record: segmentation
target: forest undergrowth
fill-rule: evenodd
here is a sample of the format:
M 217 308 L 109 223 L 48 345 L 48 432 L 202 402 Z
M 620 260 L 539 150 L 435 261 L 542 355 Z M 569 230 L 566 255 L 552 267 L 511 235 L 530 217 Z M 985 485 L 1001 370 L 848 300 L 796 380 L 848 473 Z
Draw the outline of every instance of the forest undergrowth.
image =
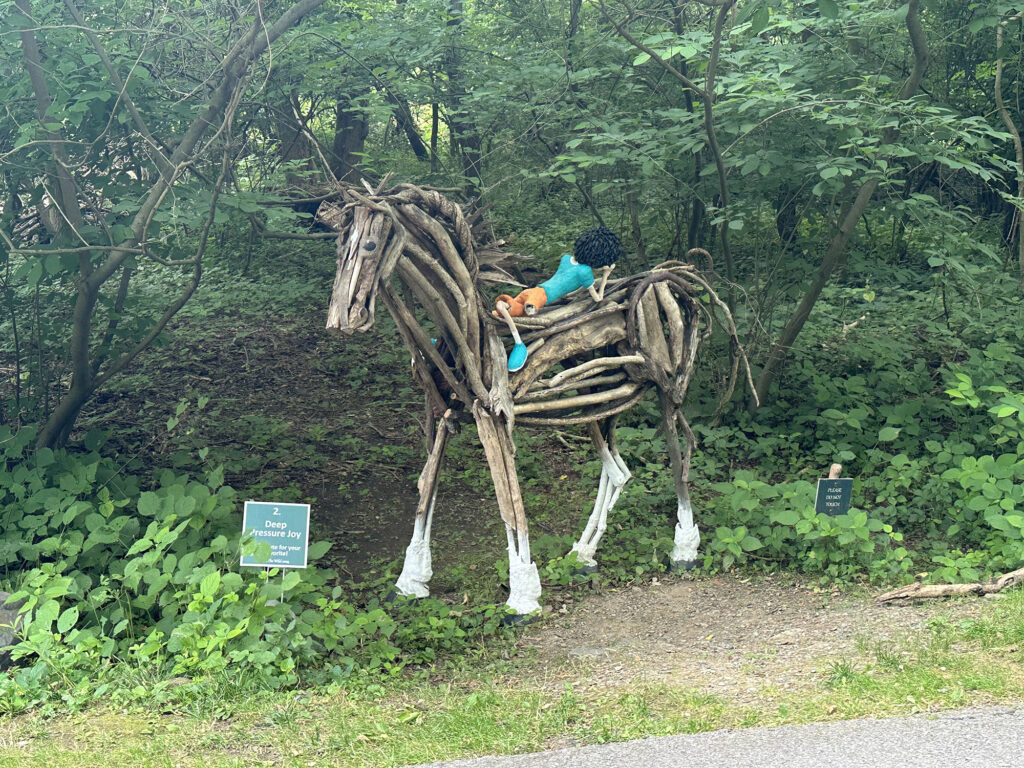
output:
M 410 521 L 409 508 L 375 506 L 373 488 L 395 486 L 397 496 L 411 499 L 421 454 L 417 401 L 403 350 L 386 321 L 372 336 L 341 340 L 318 327 L 327 269 L 315 259 L 299 259 L 270 291 L 260 275 L 220 274 L 142 366 L 83 415 L 81 432 L 70 449 L 29 451 L 34 431 L 5 432 L 2 447 L 5 586 L 26 604 L 15 670 L 0 677 L 0 706 L 5 711 L 77 709 L 99 699 L 129 705 L 179 697 L 172 679 L 214 679 L 228 671 L 239 683 L 274 688 L 401 679 L 465 656 L 488 660 L 507 652 L 514 633 L 500 623 L 505 559 L 485 463 L 469 427 L 454 440 L 440 497 L 443 509 L 436 544 L 435 598 L 411 603 L 386 603 Z M 946 316 L 938 290 L 896 289 L 866 298 L 864 288 L 837 285 L 826 293 L 822 313 L 780 385 L 786 395 L 750 416 L 740 401 L 721 425 L 711 426 L 714 382 L 707 379 L 690 407 L 699 442 L 692 479 L 703 539 L 699 573 L 789 573 L 811 585 L 874 588 L 916 579 L 940 583 L 982 579 L 1017 566 L 1024 556 L 1020 507 L 1024 413 L 1020 309 L 1009 297 L 980 322 L 968 302 Z M 653 401 L 624 417 L 619 432 L 620 446 L 633 475 L 611 518 L 597 574 L 581 575 L 566 553 L 589 506 L 601 467 L 579 434 L 518 431 L 518 462 L 533 526 L 534 550 L 552 606 L 564 605 L 595 589 L 665 577 L 675 497 Z M 240 569 L 240 501 L 247 498 L 313 503 L 312 568 L 282 573 Z M 835 460 L 854 478 L 853 506 L 846 515 L 826 516 L 814 512 L 815 479 Z M 705 373 L 716 371 L 714 339 L 702 353 Z M 860 312 L 866 320 L 845 328 L 843 318 Z

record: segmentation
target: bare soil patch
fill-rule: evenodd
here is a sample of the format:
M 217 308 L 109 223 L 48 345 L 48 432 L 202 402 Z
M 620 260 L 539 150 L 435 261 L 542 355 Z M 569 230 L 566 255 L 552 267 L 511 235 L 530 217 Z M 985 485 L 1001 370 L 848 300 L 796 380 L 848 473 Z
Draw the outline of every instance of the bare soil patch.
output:
M 344 577 L 359 580 L 380 575 L 382 565 L 402 556 L 410 538 L 418 496 L 416 480 L 425 459 L 421 426 L 423 396 L 411 377 L 408 356 L 394 328 L 384 321 L 367 334 L 336 336 L 323 330 L 325 307 L 314 303 L 296 308 L 295 314 L 254 325 L 248 316 L 223 315 L 206 327 L 186 318 L 175 323 L 168 333 L 168 344 L 146 350 L 139 365 L 84 409 L 81 427 L 111 430 L 114 450 L 148 467 L 170 467 L 199 476 L 221 463 L 226 468 L 226 482 L 248 498 L 312 503 L 312 539 L 328 539 L 335 543 L 326 561 Z M 465 450 L 449 449 L 438 497 L 434 534 L 437 591 L 446 590 L 443 567 L 458 564 L 466 554 L 503 553 L 505 537 L 493 491 L 469 487 L 462 478 L 470 461 L 485 467 L 482 450 L 474 444 Z M 164 425 L 182 400 L 190 404 L 172 433 Z M 196 408 L 199 397 L 209 398 L 204 410 Z M 198 458 L 199 450 L 207 450 L 205 461 Z
M 581 688 L 612 688 L 636 682 L 662 682 L 718 695 L 734 703 L 764 699 L 764 688 L 799 689 L 819 681 L 824 667 L 830 660 L 859 658 L 881 645 L 892 645 L 900 638 L 926 628 L 930 619 L 944 614 L 960 618 L 977 615 L 981 601 L 942 602 L 914 605 L 879 605 L 867 594 L 822 593 L 783 578 L 743 579 L 731 576 L 700 578 L 683 577 L 649 585 L 620 588 L 591 598 L 529 630 L 521 640 L 522 648 L 536 652 L 536 673 L 546 686 L 560 687 L 569 682 Z

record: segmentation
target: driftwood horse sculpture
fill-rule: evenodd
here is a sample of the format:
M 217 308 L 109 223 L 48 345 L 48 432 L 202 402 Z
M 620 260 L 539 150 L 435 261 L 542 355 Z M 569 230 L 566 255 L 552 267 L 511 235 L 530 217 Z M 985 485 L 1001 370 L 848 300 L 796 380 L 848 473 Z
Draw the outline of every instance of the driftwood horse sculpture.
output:
M 695 267 L 671 262 L 648 272 L 609 282 L 600 304 L 582 290 L 515 323 L 530 351 L 526 366 L 512 375 L 507 370 L 505 323 L 492 316 L 492 306 L 481 291 L 481 283 L 517 284 L 506 270 L 516 258 L 500 250 L 501 242 L 481 244 L 483 224 L 473 225 L 458 206 L 437 192 L 400 184 L 386 191 L 346 187 L 319 209 L 319 219 L 337 232 L 337 267 L 326 327 L 348 333 L 371 328 L 378 296 L 392 316 L 412 358 L 413 375 L 426 393 L 426 438 L 429 454 L 418 482 L 419 497 L 412 537 L 396 587 L 402 595 L 426 597 L 431 574 L 430 536 L 440 469 L 448 438 L 459 420 L 475 421 L 495 487 L 499 510 L 507 531 L 510 589 L 507 607 L 521 616 L 538 610 L 542 586 L 530 553 L 527 519 L 516 472 L 513 425 L 585 425 L 603 466 L 595 506 L 573 550 L 582 565 L 596 566 L 594 556 L 609 514 L 630 474 L 615 445 L 616 415 L 638 403 L 651 388 L 657 388 L 678 499 L 672 562 L 683 568 L 695 562 L 700 539 L 686 488 L 694 436 L 680 409 L 689 385 L 699 344 L 710 335 L 714 310 L 718 310 L 733 341 L 734 359 L 726 397 L 732 394 L 741 355 L 731 314 Z M 680 446 L 680 427 L 686 442 Z

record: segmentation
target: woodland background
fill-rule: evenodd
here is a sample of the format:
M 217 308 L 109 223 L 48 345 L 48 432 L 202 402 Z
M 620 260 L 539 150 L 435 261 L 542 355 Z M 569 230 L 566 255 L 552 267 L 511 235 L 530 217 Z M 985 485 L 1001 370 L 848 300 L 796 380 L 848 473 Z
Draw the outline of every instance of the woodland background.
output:
M 787 570 L 823 582 L 969 581 L 1019 567 L 1024 557 L 1024 288 L 1022 7 L 1015 2 L 946 0 L 549 0 L 237 1 L 1 0 L 0 25 L 0 586 L 26 601 L 19 669 L 0 677 L 0 712 L 152 695 L 124 683 L 142 670 L 154 680 L 231 671 L 274 687 L 386 673 L 481 649 L 506 633 L 491 602 L 501 592 L 501 535 L 460 545 L 438 582 L 443 598 L 387 608 L 380 603 L 399 549 L 374 531 L 419 469 L 418 402 L 400 344 L 385 322 L 374 336 L 343 343 L 320 332 L 333 270 L 333 245 L 312 216 L 334 180 L 393 178 L 442 188 L 465 204 L 480 205 L 510 250 L 533 256 L 536 274 L 549 272 L 580 230 L 601 222 L 621 234 L 628 251 L 621 272 L 644 270 L 701 245 L 711 252 L 752 362 L 760 403 L 739 390 L 720 424 L 710 418 L 728 372 L 728 345 L 714 338 L 702 354 L 700 381 L 688 404 L 700 443 L 693 474 L 706 571 Z M 625 421 L 620 436 L 634 479 L 622 498 L 599 576 L 578 576 L 564 558 L 600 469 L 571 433 L 517 436 L 544 579 L 553 588 L 650 578 L 665 568 L 673 500 L 653 402 Z M 238 569 L 240 498 L 317 501 L 320 567 L 271 577 Z M 814 479 L 835 460 L 856 480 L 851 514 L 832 518 L 813 513 Z M 452 499 L 486 507 L 486 468 L 466 438 L 452 459 Z M 336 518 L 354 505 L 370 509 L 364 527 Z

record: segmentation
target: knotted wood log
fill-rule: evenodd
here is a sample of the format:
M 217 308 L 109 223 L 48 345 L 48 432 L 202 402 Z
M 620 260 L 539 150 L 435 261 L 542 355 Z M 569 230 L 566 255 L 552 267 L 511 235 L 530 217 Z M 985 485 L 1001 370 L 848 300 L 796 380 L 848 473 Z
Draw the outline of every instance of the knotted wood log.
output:
M 884 593 L 876 598 L 876 602 L 887 602 L 897 600 L 973 595 L 993 594 L 1024 582 L 1024 566 L 985 583 L 937 584 L 929 584 L 915 583 Z

